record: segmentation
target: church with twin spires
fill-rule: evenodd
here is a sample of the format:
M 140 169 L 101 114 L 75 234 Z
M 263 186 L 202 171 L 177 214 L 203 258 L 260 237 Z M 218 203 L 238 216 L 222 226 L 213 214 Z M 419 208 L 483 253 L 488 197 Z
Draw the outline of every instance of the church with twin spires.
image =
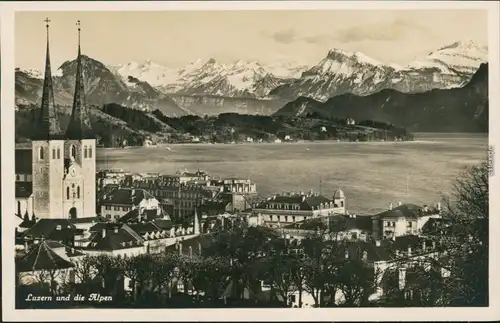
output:
M 66 129 L 62 130 L 58 121 L 54 95 L 51 71 L 49 44 L 49 22 L 46 18 L 47 40 L 45 70 L 41 106 L 34 125 L 34 134 L 32 138 L 31 154 L 27 151 L 23 154 L 16 153 L 16 158 L 28 159 L 31 155 L 31 176 L 25 174 L 23 183 L 19 183 L 20 175 L 16 169 L 16 199 L 18 206 L 18 216 L 22 217 L 28 214 L 29 218 L 48 219 L 96 217 L 96 138 L 91 129 L 89 113 L 85 105 L 85 95 L 80 40 L 80 21 L 77 22 L 78 38 L 78 47 L 75 88 L 71 116 Z M 18 184 L 23 184 L 26 191 L 25 196 L 29 195 L 21 210 L 21 200 L 18 196 Z M 27 165 L 28 160 L 16 160 L 16 168 L 18 163 Z M 28 189 L 31 183 L 31 195 Z

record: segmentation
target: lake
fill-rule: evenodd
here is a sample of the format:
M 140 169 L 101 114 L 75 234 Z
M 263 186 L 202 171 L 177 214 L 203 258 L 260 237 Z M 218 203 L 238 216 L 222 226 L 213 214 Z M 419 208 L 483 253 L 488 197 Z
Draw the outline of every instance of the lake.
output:
M 474 165 L 486 160 L 488 144 L 488 137 L 484 134 L 416 134 L 414 142 L 336 142 L 330 141 L 276 144 L 183 144 L 169 145 L 170 151 L 164 147 L 120 149 L 112 148 L 99 149 L 97 155 L 97 169 L 118 168 L 134 172 L 150 172 L 173 173 L 179 170 L 202 170 L 213 176 L 249 178 L 256 183 L 259 193 L 264 196 L 291 191 L 320 191 L 326 196 L 331 196 L 338 187 L 345 192 L 349 211 L 370 214 L 386 209 L 391 202 L 397 202 L 434 205 L 441 200 L 442 195 L 451 191 L 453 181 L 469 166 Z

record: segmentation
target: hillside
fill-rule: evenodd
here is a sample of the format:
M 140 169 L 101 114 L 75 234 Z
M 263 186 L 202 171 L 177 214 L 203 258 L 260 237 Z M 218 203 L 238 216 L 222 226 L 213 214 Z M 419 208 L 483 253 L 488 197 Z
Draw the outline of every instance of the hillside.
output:
M 82 54 L 86 99 L 87 104 L 100 106 L 111 103 L 115 103 L 143 110 L 149 110 L 160 109 L 165 115 L 176 116 L 189 114 L 192 112 L 178 106 L 170 97 L 154 88 L 146 82 L 137 79 L 133 77 L 123 80 L 110 71 L 103 63 Z M 40 104 L 43 81 L 40 74 L 28 73 L 24 70 L 16 69 L 15 77 L 16 105 Z M 54 92 L 56 104 L 63 106 L 68 106 L 72 104 L 75 80 L 76 60 L 64 62 L 53 76 Z
M 189 134 L 197 138 L 201 142 L 235 143 L 240 142 L 272 142 L 278 139 L 282 141 L 317 140 L 339 140 L 360 141 L 383 140 L 412 140 L 413 136 L 404 129 L 388 124 L 369 121 L 363 121 L 358 124 L 348 124 L 347 119 L 325 119 L 313 114 L 300 117 L 243 115 L 231 113 L 226 113 L 211 117 L 185 116 L 178 118 L 170 118 L 161 116 L 159 111 L 155 111 L 154 114 L 162 121 L 182 134 Z
M 467 84 L 460 88 L 446 89 L 437 89 L 422 93 L 404 93 L 394 90 L 384 90 L 370 95 L 362 96 L 351 94 L 345 94 L 331 98 L 325 102 L 321 102 L 305 97 L 301 97 L 287 104 L 274 115 L 284 116 L 300 116 L 312 113 L 316 113 L 325 118 L 345 118 L 349 117 L 359 120 L 368 119 L 391 123 L 408 129 L 412 131 L 429 132 L 488 132 L 488 64 L 482 64 Z

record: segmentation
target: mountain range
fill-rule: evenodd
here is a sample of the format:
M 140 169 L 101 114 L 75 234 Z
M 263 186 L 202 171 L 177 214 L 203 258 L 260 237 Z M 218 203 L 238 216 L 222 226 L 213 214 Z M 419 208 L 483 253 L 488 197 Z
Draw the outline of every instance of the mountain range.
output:
M 370 95 L 361 96 L 350 93 L 333 97 L 324 102 L 318 101 L 308 97 L 300 97 L 284 106 L 274 115 L 293 116 L 316 115 L 322 118 L 352 118 L 356 120 L 372 120 L 388 122 L 406 128 L 411 131 L 430 132 L 488 132 L 488 64 L 481 64 L 480 68 L 475 72 L 469 82 L 461 88 L 445 89 L 436 89 L 426 92 L 408 94 L 392 89 L 386 89 Z
M 384 97 L 386 92 L 406 98 L 413 98 L 416 93 L 443 93 L 435 95 L 446 96 L 446 90 L 464 88 L 481 64 L 487 62 L 488 49 L 471 41 L 459 41 L 438 49 L 421 58 L 416 58 L 405 66 L 381 63 L 359 52 L 354 53 L 336 49 L 331 49 L 319 63 L 310 67 L 287 61 L 270 64 L 240 61 L 225 65 L 212 59 L 195 61 L 180 69 L 173 69 L 148 60 L 141 64 L 134 62 L 118 65 L 107 65 L 93 58 L 83 56 L 86 96 L 87 104 L 98 106 L 114 103 L 146 111 L 158 109 L 166 116 L 175 117 L 192 114 L 201 115 L 215 115 L 226 112 L 269 115 L 276 113 L 286 113 L 307 102 L 306 107 L 318 106 L 338 97 L 369 97 L 355 102 L 370 104 L 372 97 Z M 16 106 L 37 106 L 40 102 L 43 74 L 35 70 L 16 68 Z M 74 60 L 63 63 L 53 75 L 56 104 L 64 106 L 71 106 L 76 65 Z M 441 88 L 444 92 L 434 91 Z
M 300 96 L 310 97 L 319 101 L 325 101 L 332 97 L 347 93 L 352 93 L 358 95 L 367 95 L 386 89 L 392 89 L 407 93 L 425 92 L 434 89 L 445 89 L 459 87 L 468 82 L 481 63 L 487 62 L 488 56 L 488 49 L 471 41 L 459 41 L 438 49 L 421 58 L 416 59 L 404 66 L 393 64 L 383 64 L 359 52 L 354 53 L 336 49 L 330 50 L 326 56 L 316 65 L 303 72 L 300 78 L 285 83 L 272 90 L 270 94 L 289 99 L 294 99 Z

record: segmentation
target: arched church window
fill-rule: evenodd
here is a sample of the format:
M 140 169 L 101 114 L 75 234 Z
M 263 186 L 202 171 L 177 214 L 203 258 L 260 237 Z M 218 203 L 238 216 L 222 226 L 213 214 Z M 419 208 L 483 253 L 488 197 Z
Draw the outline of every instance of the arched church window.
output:
M 44 159 L 44 152 L 43 147 L 39 147 L 39 159 L 42 160 Z
M 344 201 L 342 201 L 340 203 L 342 208 L 343 206 L 344 208 Z
M 62 158 L 60 156 L 60 149 L 58 146 L 57 151 L 57 159 L 58 159 Z
M 77 198 L 80 198 L 80 186 L 78 186 L 77 189 Z
M 52 150 L 52 159 L 56 159 L 56 150 L 54 147 Z
M 71 145 L 70 148 L 70 158 L 74 160 L 76 157 L 76 147 L 75 145 Z
M 66 192 L 66 199 L 68 199 L 69 201 L 70 197 L 70 189 L 71 188 L 67 187 Z
M 87 151 L 88 147 L 86 145 L 84 148 L 84 158 L 85 158 L 89 157 L 87 155 Z

